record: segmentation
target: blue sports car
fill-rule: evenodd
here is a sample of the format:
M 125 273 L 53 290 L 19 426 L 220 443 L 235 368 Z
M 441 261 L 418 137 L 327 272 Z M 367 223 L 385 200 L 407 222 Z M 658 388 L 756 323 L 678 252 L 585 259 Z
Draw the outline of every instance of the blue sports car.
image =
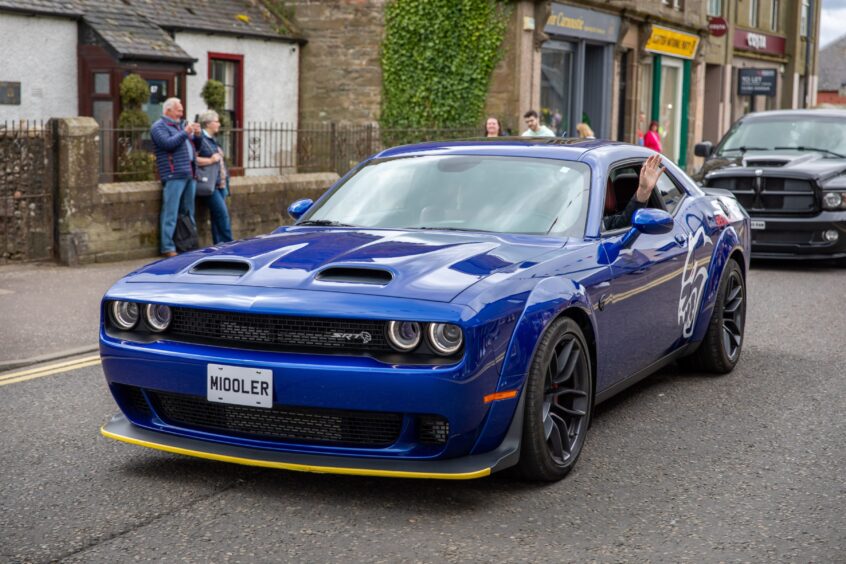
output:
M 738 361 L 743 343 L 750 242 L 749 217 L 730 195 L 704 192 L 678 168 L 644 147 L 601 141 L 508 138 L 419 144 L 386 150 L 361 163 L 315 202 L 300 200 L 287 209 L 297 222 L 260 237 L 211 247 L 147 265 L 113 285 L 102 301 L 100 347 L 105 379 L 121 411 L 100 430 L 107 437 L 164 451 L 256 466 L 329 473 L 452 479 L 478 478 L 514 465 L 528 480 L 557 481 L 573 468 L 584 445 L 594 406 L 673 360 L 701 371 L 727 374 Z

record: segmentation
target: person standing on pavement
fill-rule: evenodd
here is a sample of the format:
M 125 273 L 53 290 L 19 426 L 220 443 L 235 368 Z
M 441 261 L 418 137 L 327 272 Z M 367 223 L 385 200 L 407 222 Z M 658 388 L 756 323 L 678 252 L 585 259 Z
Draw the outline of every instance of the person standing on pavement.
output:
M 523 116 L 528 129 L 522 133 L 522 136 L 531 137 L 555 137 L 555 133 L 550 129 L 544 125 L 540 125 L 538 113 L 534 110 L 529 110 Z
M 212 239 L 214 244 L 229 242 L 233 240 L 229 215 L 225 199 L 228 195 L 228 185 L 229 177 L 223 156 L 223 150 L 214 138 L 221 126 L 218 114 L 212 110 L 208 110 L 199 116 L 199 121 L 202 131 L 198 149 L 197 164 L 205 169 L 211 168 L 216 177 L 210 180 L 212 192 L 208 195 L 201 195 L 198 188 L 197 199 L 208 207 L 210 212 Z
M 194 216 L 196 149 L 195 144 L 199 142 L 201 133 L 199 124 L 182 122 L 184 108 L 179 98 L 168 98 L 163 105 L 163 116 L 151 126 L 151 137 L 154 144 L 158 174 L 163 185 L 162 204 L 160 219 L 160 250 L 163 256 L 173 256 L 177 254 L 173 238 L 179 214 L 188 215 L 192 224 L 196 225 Z
M 502 127 L 497 117 L 487 117 L 485 128 L 485 137 L 497 137 L 502 136 Z
M 659 132 L 659 124 L 657 121 L 653 120 L 650 124 L 648 131 L 644 134 L 644 146 L 660 153 L 662 152 L 661 138 Z

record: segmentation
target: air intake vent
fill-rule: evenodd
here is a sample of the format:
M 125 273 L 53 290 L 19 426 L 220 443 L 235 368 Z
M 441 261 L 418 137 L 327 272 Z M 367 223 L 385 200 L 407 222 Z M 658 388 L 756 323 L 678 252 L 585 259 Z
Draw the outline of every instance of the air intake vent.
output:
M 333 267 L 322 271 L 316 277 L 317 280 L 325 282 L 352 283 L 361 284 L 386 285 L 392 280 L 393 276 L 390 272 L 383 270 L 364 268 Z
M 231 276 L 236 276 L 240 277 L 249 271 L 250 267 L 248 263 L 242 261 L 228 260 L 206 260 L 195 265 L 190 271 L 191 274 L 206 275 Z
M 758 159 L 757 159 L 746 159 L 746 166 L 751 167 L 781 167 L 787 164 L 789 160 Z

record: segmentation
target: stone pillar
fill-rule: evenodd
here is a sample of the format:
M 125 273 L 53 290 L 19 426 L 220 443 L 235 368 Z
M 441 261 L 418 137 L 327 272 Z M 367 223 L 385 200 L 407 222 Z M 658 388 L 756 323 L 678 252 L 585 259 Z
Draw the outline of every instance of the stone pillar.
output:
M 89 117 L 74 117 L 72 118 L 57 118 L 57 150 L 55 154 L 59 164 L 56 168 L 56 203 L 54 208 L 57 212 L 56 223 L 58 249 L 57 256 L 60 263 L 64 265 L 77 265 L 87 243 L 87 233 L 79 227 L 79 219 L 93 204 L 97 194 L 99 167 L 99 128 L 96 121 Z

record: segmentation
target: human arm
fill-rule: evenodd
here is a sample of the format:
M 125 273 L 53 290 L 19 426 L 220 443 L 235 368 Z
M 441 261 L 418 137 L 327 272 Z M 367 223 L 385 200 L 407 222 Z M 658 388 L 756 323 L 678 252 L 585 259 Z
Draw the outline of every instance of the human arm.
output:
M 657 181 L 667 168 L 661 165 L 661 156 L 656 154 L 651 156 L 645 161 L 640 170 L 638 188 L 634 195 L 628 203 L 623 211 L 603 218 L 603 222 L 605 230 L 612 230 L 629 226 L 635 212 L 639 209 L 646 207 L 653 190 L 657 185 Z
M 173 130 L 159 120 L 151 129 L 151 138 L 156 146 L 168 152 L 174 152 L 189 138 L 187 132 L 183 130 Z

